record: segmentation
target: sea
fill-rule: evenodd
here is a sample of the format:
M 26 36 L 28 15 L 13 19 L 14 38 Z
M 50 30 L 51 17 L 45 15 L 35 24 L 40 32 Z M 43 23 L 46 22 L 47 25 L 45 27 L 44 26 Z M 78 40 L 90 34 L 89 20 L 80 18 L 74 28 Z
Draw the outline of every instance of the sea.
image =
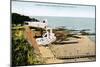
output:
M 95 30 L 96 32 L 96 25 L 95 18 L 79 17 L 63 17 L 49 16 L 32 16 L 32 18 L 35 18 L 41 21 L 45 19 L 47 19 L 49 27 L 50 27 L 54 28 L 63 26 L 67 29 L 76 30 L 80 30 L 89 29 L 90 34 L 91 33 L 95 33 L 96 34 Z M 96 36 L 94 35 L 92 35 L 88 37 L 90 38 L 90 39 L 94 41 L 95 41 Z

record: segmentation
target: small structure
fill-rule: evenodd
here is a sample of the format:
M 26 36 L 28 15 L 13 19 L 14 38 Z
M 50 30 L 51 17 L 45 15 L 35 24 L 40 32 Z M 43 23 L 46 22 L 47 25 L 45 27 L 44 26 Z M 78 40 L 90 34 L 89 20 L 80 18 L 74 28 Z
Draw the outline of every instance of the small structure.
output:
M 43 38 L 37 38 L 36 40 L 38 44 L 46 45 L 51 43 L 55 41 L 56 39 L 56 37 L 54 33 L 53 33 L 51 28 L 49 28 L 45 31 L 47 32 L 41 37 Z
M 35 22 L 31 21 L 30 22 L 28 21 L 29 22 L 25 22 L 24 26 L 29 26 L 41 28 L 46 28 L 48 24 L 47 20 L 45 20 L 47 19 L 43 20 L 43 22 Z
M 49 29 L 48 24 L 46 19 L 41 22 L 25 22 L 25 25 L 23 26 L 29 26 L 38 28 L 42 28 L 46 30 L 46 33 L 44 35 L 43 34 L 41 38 L 36 38 L 36 40 L 37 44 L 42 45 L 46 45 L 51 43 L 55 41 L 56 40 L 56 36 L 55 35 L 52 31 L 52 28 L 50 28 Z

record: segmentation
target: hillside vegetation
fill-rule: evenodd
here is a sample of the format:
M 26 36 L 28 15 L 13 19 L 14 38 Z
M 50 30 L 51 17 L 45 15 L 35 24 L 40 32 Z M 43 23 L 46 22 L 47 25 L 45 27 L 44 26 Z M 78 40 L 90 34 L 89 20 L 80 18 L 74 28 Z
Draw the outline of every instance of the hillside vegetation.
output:
M 40 60 L 40 56 L 36 54 L 35 54 L 34 50 L 31 45 L 27 42 L 24 36 L 24 31 L 22 30 L 12 30 L 12 65 L 14 66 L 27 65 L 35 64 L 39 64 L 44 63 Z

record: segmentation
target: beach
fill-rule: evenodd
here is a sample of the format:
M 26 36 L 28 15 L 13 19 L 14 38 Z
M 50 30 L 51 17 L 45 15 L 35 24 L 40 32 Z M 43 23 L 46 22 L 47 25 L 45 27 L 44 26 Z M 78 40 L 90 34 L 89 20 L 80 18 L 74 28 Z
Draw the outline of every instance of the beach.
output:
M 77 43 L 63 44 L 51 44 L 47 47 L 41 46 L 39 46 L 40 52 L 42 56 L 45 60 L 46 64 L 55 63 L 61 63 L 76 62 L 91 61 L 95 61 L 96 52 L 95 49 L 96 51 L 96 46 L 94 42 L 89 39 L 88 36 L 82 36 L 83 35 L 79 36 L 82 38 L 81 39 L 75 39 L 74 42 L 76 40 L 77 42 Z

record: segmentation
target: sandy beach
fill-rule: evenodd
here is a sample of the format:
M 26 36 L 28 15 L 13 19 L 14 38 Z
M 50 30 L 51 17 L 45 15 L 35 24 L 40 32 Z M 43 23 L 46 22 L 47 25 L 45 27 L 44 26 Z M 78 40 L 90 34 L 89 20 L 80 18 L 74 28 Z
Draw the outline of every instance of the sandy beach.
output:
M 45 60 L 46 64 L 53 63 L 60 63 L 75 62 L 90 61 L 95 61 L 95 55 L 96 55 L 95 51 L 96 53 L 95 48 L 96 48 L 95 43 L 88 38 L 88 36 L 81 36 L 80 35 L 81 39 L 72 39 L 78 43 L 61 44 L 51 44 L 47 47 L 41 46 L 39 46 L 40 52 L 42 56 Z

